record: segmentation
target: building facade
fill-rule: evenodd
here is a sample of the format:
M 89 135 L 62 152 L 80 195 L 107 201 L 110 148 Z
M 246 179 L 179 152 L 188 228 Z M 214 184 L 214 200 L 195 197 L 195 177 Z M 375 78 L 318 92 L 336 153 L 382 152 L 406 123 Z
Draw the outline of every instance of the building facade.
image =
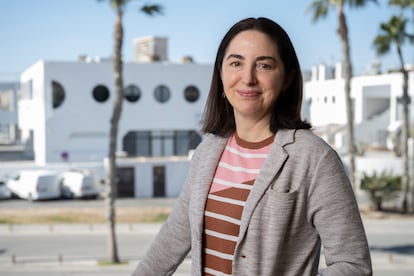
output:
M 352 78 L 351 87 L 352 108 L 354 115 L 355 138 L 359 148 L 373 145 L 390 149 L 395 145 L 389 140 L 400 132 L 402 116 L 402 106 L 399 100 L 402 95 L 403 78 L 400 72 L 356 76 Z M 313 68 L 311 79 L 304 84 L 304 116 L 315 126 L 315 131 L 338 149 L 342 150 L 346 145 L 346 123 L 347 123 L 343 75 L 341 65 L 337 64 L 334 68 L 321 65 Z M 409 74 L 409 96 L 414 96 L 414 73 L 412 70 Z M 414 118 L 413 113 L 413 106 L 411 102 L 409 116 L 412 123 Z
M 22 135 L 22 141 L 26 146 L 28 152 L 33 151 L 36 164 L 43 165 L 48 163 L 69 161 L 74 162 L 97 161 L 101 160 L 108 155 L 110 122 L 113 106 L 114 96 L 112 63 L 108 62 L 93 63 L 77 62 L 50 62 L 40 61 L 21 73 L 21 97 L 19 103 L 19 125 Z M 124 65 L 124 99 L 117 145 L 121 156 L 142 157 L 187 156 L 189 151 L 195 148 L 201 140 L 199 132 L 205 100 L 208 94 L 211 66 L 195 64 L 168 64 L 158 63 L 142 64 L 130 63 Z
M 18 126 L 17 97 L 17 93 L 19 85 L 17 82 L 4 82 L 0 84 L 0 144 L 13 144 L 18 138 Z

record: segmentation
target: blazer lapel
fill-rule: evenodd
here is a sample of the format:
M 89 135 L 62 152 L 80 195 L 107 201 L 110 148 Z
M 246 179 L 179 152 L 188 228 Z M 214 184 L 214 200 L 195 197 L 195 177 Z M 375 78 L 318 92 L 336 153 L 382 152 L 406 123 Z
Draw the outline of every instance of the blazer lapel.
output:
M 288 154 L 283 147 L 287 144 L 294 142 L 294 134 L 295 130 L 279 130 L 276 135 L 274 143 L 262 168 L 256 179 L 252 189 L 248 198 L 245 205 L 242 216 L 241 221 L 239 238 L 239 242 L 242 240 L 247 230 L 252 214 L 258 203 L 263 196 L 266 191 L 279 171 L 283 166 L 288 157 Z
M 217 167 L 218 163 L 227 143 L 227 139 L 214 136 L 206 139 L 210 139 L 203 152 L 200 152 L 201 156 L 200 163 L 198 167 L 200 169 L 200 173 L 194 186 L 194 190 L 192 193 L 194 202 L 193 205 L 195 213 L 194 219 L 192 222 L 196 224 L 197 234 L 198 238 L 201 238 L 202 232 L 203 231 L 204 213 L 205 205 L 210 187 Z

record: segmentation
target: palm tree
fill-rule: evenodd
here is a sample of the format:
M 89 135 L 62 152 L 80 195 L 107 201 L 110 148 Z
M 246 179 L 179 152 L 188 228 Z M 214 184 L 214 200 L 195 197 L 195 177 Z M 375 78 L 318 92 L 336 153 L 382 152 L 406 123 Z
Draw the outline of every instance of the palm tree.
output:
M 402 127 L 402 157 L 403 167 L 402 184 L 404 191 L 402 207 L 403 212 L 407 212 L 408 208 L 409 178 L 408 142 L 409 130 L 409 113 L 408 108 L 410 100 L 408 93 L 408 73 L 406 69 L 401 47 L 407 39 L 413 39 L 412 35 L 407 34 L 406 27 L 407 19 L 401 16 L 393 16 L 389 21 L 380 25 L 380 34 L 375 37 L 374 41 L 374 45 L 378 54 L 382 55 L 389 52 L 393 43 L 396 48 L 400 64 L 400 69 L 403 75 L 403 84 L 402 89 L 403 93 L 401 100 L 403 108 Z
M 122 71 L 123 67 L 122 56 L 123 34 L 123 26 L 122 21 L 125 8 L 132 0 L 97 0 L 100 1 L 107 1 L 116 12 L 116 19 L 114 29 L 114 51 L 113 56 L 114 76 L 115 98 L 112 115 L 110 123 L 110 136 L 108 160 L 107 185 L 106 204 L 107 208 L 108 236 L 107 240 L 108 246 L 108 253 L 109 261 L 115 263 L 119 263 L 120 261 L 118 254 L 115 230 L 115 207 L 116 189 L 117 185 L 116 180 L 116 159 L 118 127 L 122 112 L 123 92 L 123 78 Z M 143 5 L 140 10 L 147 15 L 153 15 L 161 12 L 162 7 L 158 5 Z
M 414 0 L 389 0 L 389 4 L 395 6 L 401 7 L 402 9 L 411 8 L 413 13 L 413 17 L 412 20 L 414 25 Z
M 350 45 L 348 35 L 348 29 L 345 12 L 344 11 L 345 6 L 349 6 L 351 8 L 357 8 L 365 6 L 366 3 L 370 1 L 377 3 L 377 0 L 315 0 L 308 6 L 307 11 L 311 11 L 313 14 L 313 22 L 316 22 L 320 19 L 326 17 L 330 9 L 337 9 L 338 22 L 339 24 L 337 31 L 342 44 L 342 51 L 344 59 L 344 77 L 345 81 L 344 86 L 346 104 L 347 122 L 348 149 L 349 159 L 349 170 L 350 178 L 353 188 L 355 188 L 355 160 L 356 150 L 354 134 L 353 110 L 352 106 L 351 91 L 352 65 L 350 55 Z
M 389 3 L 391 5 L 395 6 L 400 7 L 402 11 L 406 9 L 411 9 L 412 13 L 412 17 L 413 31 L 414 29 L 414 0 L 390 0 Z M 411 203 L 411 211 L 414 212 L 414 188 L 412 188 Z M 414 176 L 412 177 L 411 178 L 411 186 L 414 187 Z M 414 148 L 413 146 L 413 151 L 412 153 L 413 157 L 411 158 L 414 158 Z M 414 172 L 414 168 L 412 168 L 413 170 Z

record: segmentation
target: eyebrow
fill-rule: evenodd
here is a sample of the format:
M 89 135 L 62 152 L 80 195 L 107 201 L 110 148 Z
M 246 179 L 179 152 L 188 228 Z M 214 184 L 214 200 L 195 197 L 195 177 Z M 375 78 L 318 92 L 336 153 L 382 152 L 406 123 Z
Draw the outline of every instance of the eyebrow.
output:
M 271 60 L 274 62 L 276 62 L 276 59 L 274 57 L 270 56 L 260 56 L 256 58 L 256 61 Z M 243 60 L 245 59 L 242 55 L 236 54 L 229 54 L 226 59 L 229 60 L 227 59 L 234 58 Z

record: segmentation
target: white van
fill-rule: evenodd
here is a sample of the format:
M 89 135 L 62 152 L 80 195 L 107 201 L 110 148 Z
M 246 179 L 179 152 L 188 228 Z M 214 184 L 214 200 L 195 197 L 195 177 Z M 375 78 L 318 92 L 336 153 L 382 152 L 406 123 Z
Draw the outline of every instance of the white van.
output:
M 68 171 L 60 174 L 58 177 L 61 189 L 61 193 L 64 198 L 97 198 L 100 192 L 95 176 L 91 173 L 87 171 Z
M 11 192 L 7 186 L 6 183 L 8 182 L 1 177 L 0 178 L 0 200 L 3 199 L 7 199 L 11 198 Z
M 24 170 L 26 171 L 21 171 L 13 178 L 8 180 L 7 186 L 13 194 L 19 197 L 24 199 L 33 200 L 52 199 L 61 197 L 61 193 L 58 181 L 57 180 L 57 173 L 53 171 L 43 170 Z

